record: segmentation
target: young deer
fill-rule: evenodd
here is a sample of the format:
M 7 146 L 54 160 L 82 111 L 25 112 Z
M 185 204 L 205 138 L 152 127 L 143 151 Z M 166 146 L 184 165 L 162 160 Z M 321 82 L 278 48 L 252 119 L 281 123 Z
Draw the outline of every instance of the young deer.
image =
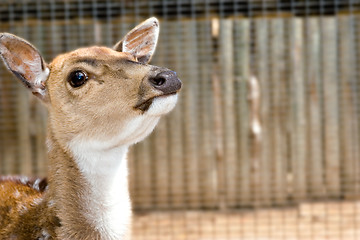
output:
M 40 54 L 31 44 L 20 38 L 8 33 L 0 33 L 0 54 L 7 66 L 25 85 L 31 91 L 45 103 L 49 112 L 47 141 L 49 162 L 49 184 L 45 180 L 16 177 L 0 178 L 0 239 L 70 239 L 127 239 L 131 212 L 131 208 L 127 183 L 127 163 L 126 156 L 129 146 L 142 140 L 152 132 L 160 117 L 172 110 L 177 102 L 177 94 L 181 87 L 181 82 L 173 71 L 147 64 L 155 51 L 159 30 L 159 24 L 156 18 L 150 18 L 133 29 L 118 43 L 113 48 L 97 47 L 82 48 L 57 56 L 51 64 L 46 64 Z

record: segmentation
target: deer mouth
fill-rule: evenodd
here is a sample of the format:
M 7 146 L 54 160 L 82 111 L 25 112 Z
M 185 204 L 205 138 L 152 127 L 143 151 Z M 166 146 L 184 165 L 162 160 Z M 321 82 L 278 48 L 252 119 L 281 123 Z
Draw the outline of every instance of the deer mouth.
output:
M 146 100 L 139 102 L 134 108 L 143 111 L 141 112 L 145 112 L 149 109 L 152 104 L 154 100 L 154 99 L 159 98 L 164 98 L 169 96 L 176 95 L 177 93 L 177 91 L 173 91 L 175 92 L 160 95 L 152 97 Z

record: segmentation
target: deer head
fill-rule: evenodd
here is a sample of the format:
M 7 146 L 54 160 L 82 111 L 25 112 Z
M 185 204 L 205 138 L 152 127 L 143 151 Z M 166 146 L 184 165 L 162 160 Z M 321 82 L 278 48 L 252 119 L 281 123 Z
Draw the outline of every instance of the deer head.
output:
M 167 113 L 174 107 L 177 100 L 177 93 L 181 87 L 181 83 L 175 73 L 165 68 L 153 66 L 148 64 L 156 48 L 159 32 L 159 24 L 156 18 L 150 18 L 130 31 L 125 37 L 112 48 L 98 47 L 81 48 L 58 56 L 50 64 L 46 63 L 37 49 L 25 40 L 11 34 L 5 33 L 0 34 L 0 53 L 8 68 L 38 97 L 45 103 L 49 110 L 49 126 L 56 139 L 64 146 L 75 138 L 79 139 L 84 138 L 93 140 L 97 143 L 109 147 L 124 144 L 128 145 L 141 140 L 150 133 L 158 121 L 159 117 Z

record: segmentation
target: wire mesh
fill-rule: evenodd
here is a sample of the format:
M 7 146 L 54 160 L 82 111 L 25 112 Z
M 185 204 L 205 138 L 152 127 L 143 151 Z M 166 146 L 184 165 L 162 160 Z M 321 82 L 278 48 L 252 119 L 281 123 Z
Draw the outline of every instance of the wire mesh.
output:
M 60 53 L 93 44 L 111 46 L 136 24 L 150 16 L 158 16 L 161 26 L 160 37 L 153 64 L 176 70 L 184 84 L 180 101 L 174 111 L 160 122 L 157 128 L 149 138 L 133 147 L 129 153 L 130 187 L 135 214 L 133 221 L 133 239 L 270 240 L 340 239 L 353 240 L 360 239 L 360 94 L 359 90 L 360 70 L 360 2 L 356 0 L 171 0 L 164 1 L 61 0 L 23 1 L 0 1 L 0 31 L 13 33 L 30 41 L 42 52 L 48 62 Z M 0 174 L 46 175 L 46 110 L 0 65 Z

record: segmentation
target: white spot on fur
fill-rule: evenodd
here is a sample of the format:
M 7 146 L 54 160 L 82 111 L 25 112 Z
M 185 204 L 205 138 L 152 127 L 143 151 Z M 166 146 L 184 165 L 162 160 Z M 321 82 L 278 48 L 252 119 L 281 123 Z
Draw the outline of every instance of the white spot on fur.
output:
M 38 85 L 43 85 L 46 81 L 48 77 L 50 72 L 49 68 L 46 67 L 44 71 L 40 71 L 36 72 L 36 76 L 37 76 L 35 80 L 35 84 Z
M 36 198 L 34 199 L 33 200 L 31 204 L 34 205 L 32 206 L 38 205 L 44 200 L 41 198 Z
M 55 201 L 53 200 L 49 200 L 48 203 L 48 205 L 50 208 L 55 206 Z
M 21 196 L 20 192 L 16 189 L 13 193 L 13 197 L 16 198 L 20 198 Z
M 48 79 L 50 72 L 49 68 L 47 68 L 43 71 L 40 71 L 36 73 L 36 80 L 35 78 L 34 84 L 36 88 L 36 92 L 40 93 L 43 96 L 45 96 L 46 92 L 45 88 L 44 88 L 46 80 Z
M 50 239 L 51 236 L 50 235 L 47 231 L 48 230 L 42 229 L 41 234 L 41 236 L 36 239 L 41 240 L 46 240 Z
M 28 210 L 28 208 L 24 205 L 19 205 L 18 208 L 18 212 L 21 214 L 25 214 Z
M 38 178 L 39 179 L 36 179 L 32 186 L 35 190 L 40 191 L 40 184 L 42 180 Z
M 21 176 L 19 179 L 19 182 L 24 185 L 25 185 L 29 182 L 29 178 L 25 176 Z
M 160 116 L 159 117 L 168 113 L 174 108 L 177 102 L 178 96 L 177 94 L 174 95 L 166 96 L 155 98 L 152 103 L 150 107 L 146 113 L 146 115 L 156 116 Z
M 49 138 L 46 139 L 46 144 L 48 152 L 51 152 L 49 151 L 53 150 L 53 143 L 51 139 Z

